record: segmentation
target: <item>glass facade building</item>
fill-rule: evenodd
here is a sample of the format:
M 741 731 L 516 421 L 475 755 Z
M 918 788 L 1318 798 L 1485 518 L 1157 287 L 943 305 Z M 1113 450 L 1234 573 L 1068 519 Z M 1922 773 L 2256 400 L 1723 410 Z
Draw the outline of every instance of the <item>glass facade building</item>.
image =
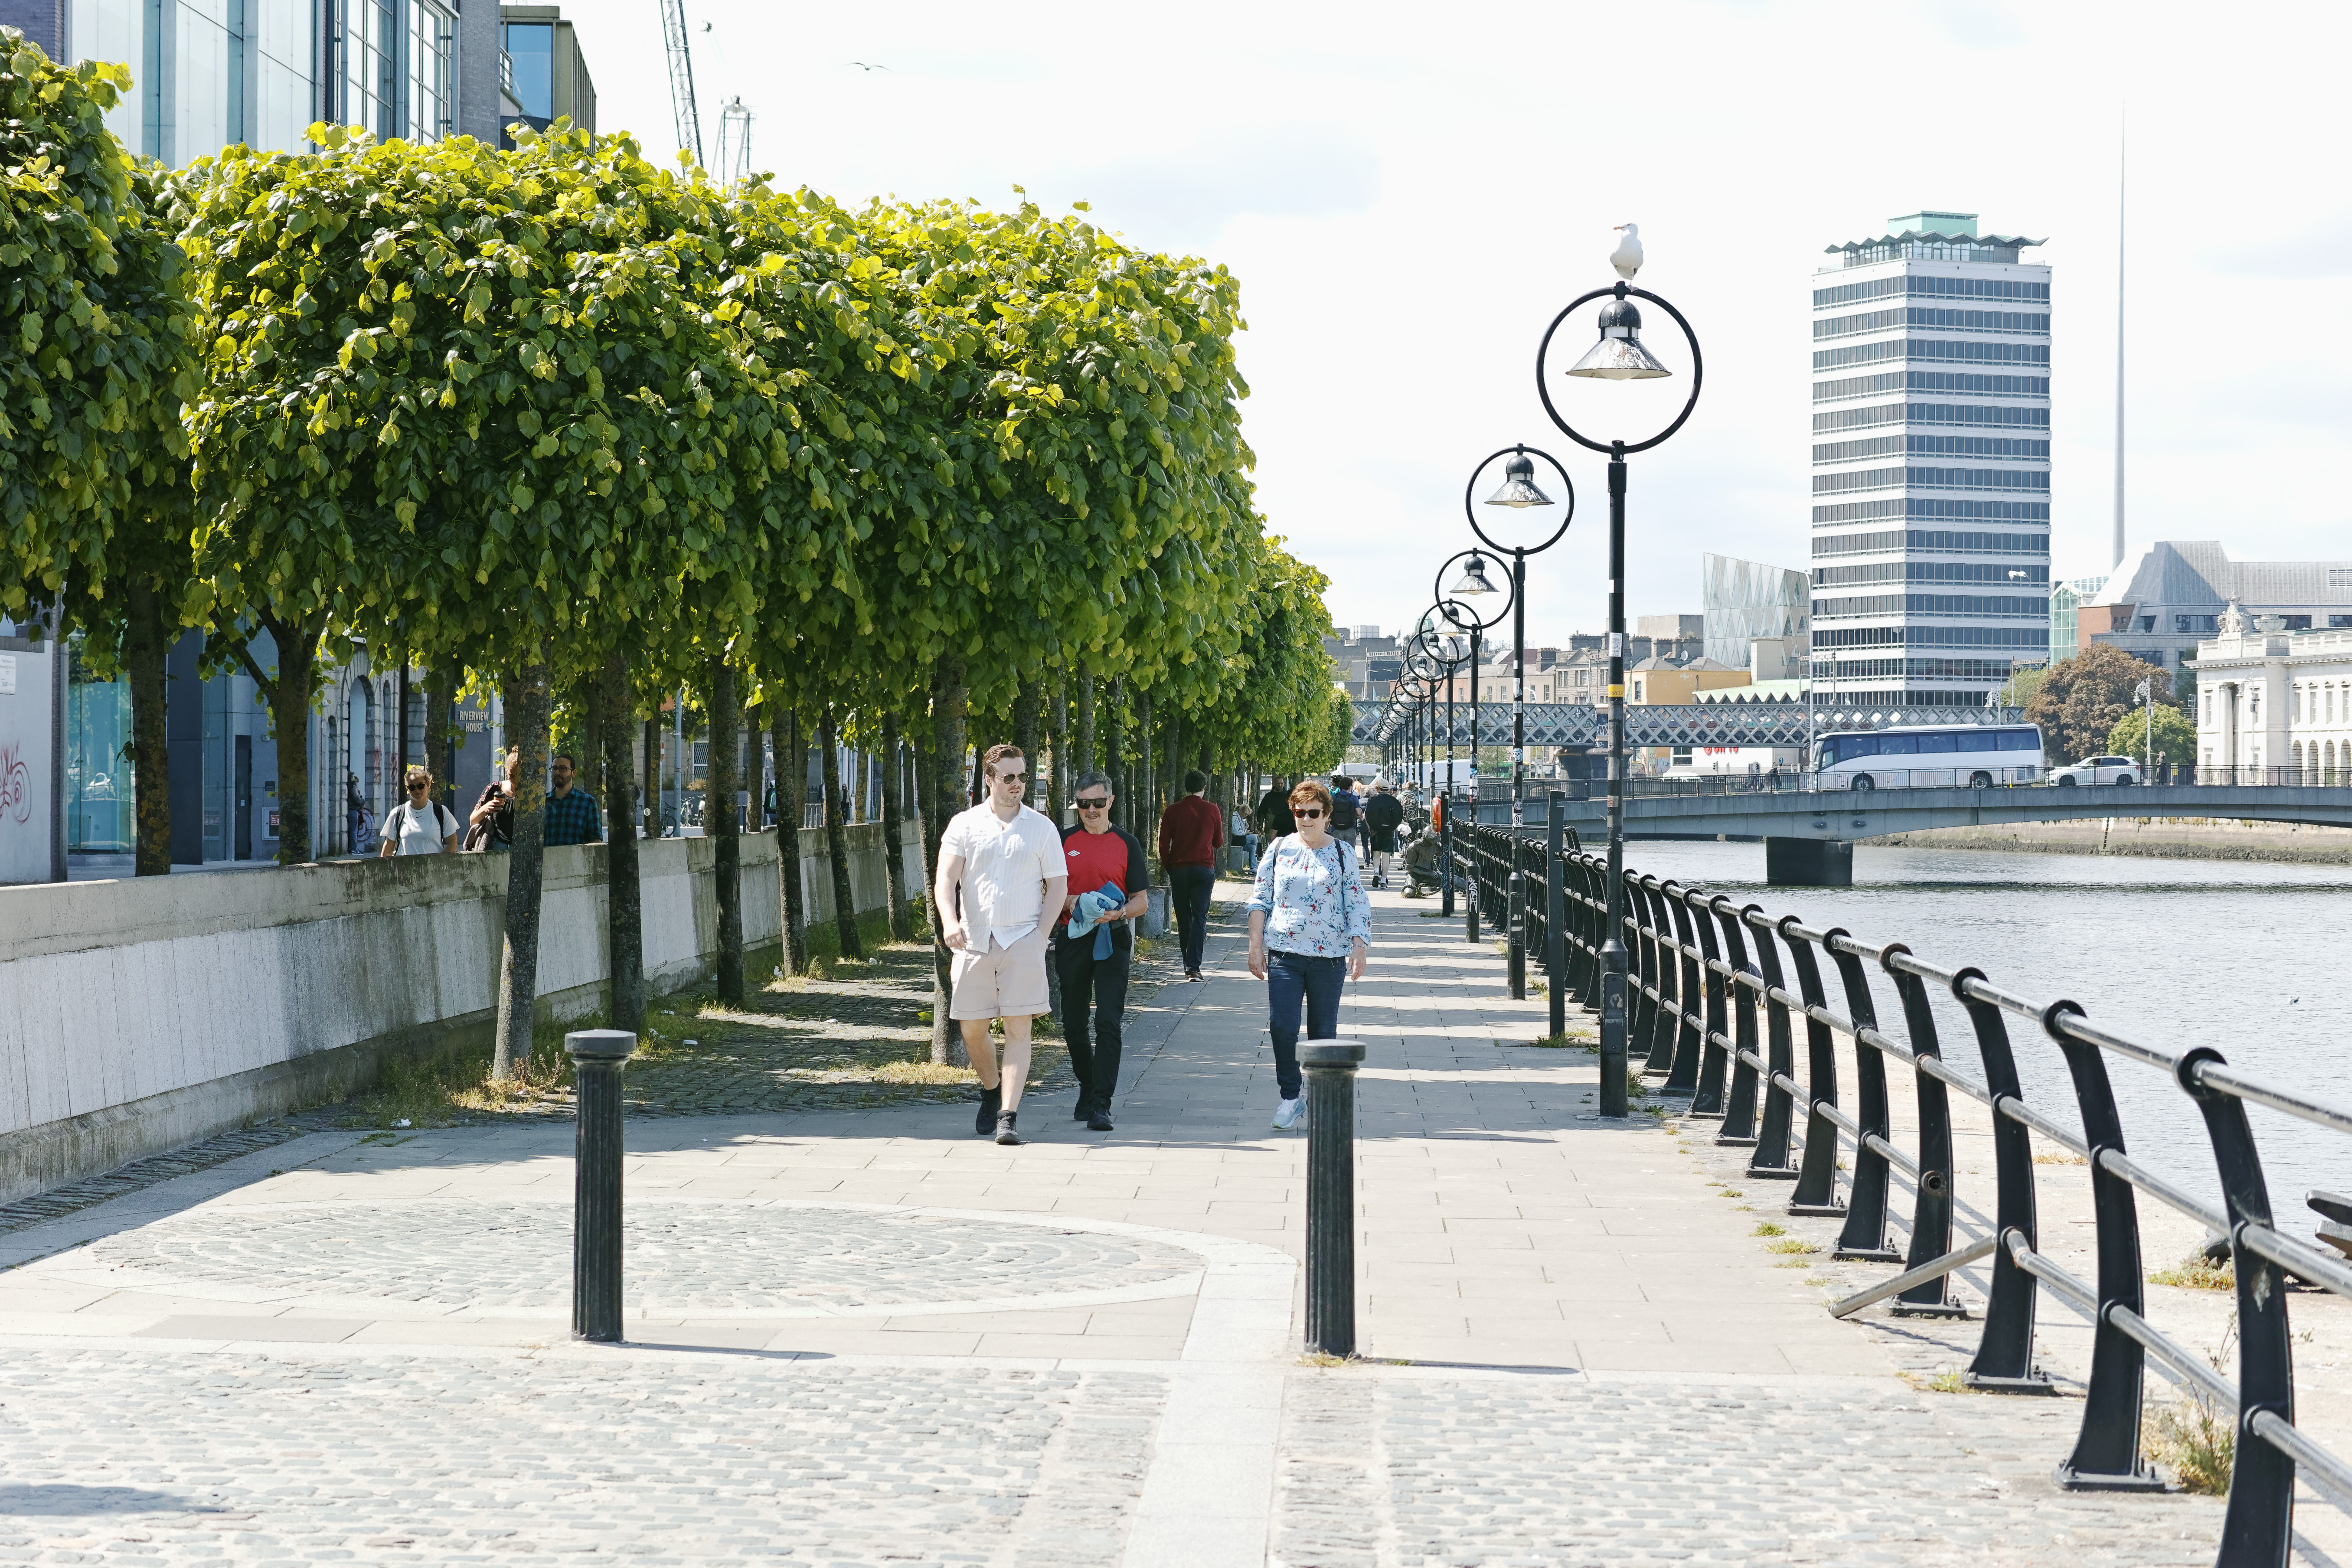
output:
M 2018 236 L 1978 235 L 1976 214 L 1925 211 L 1890 220 L 1888 234 L 1834 245 L 1812 279 L 1813 356 L 1811 643 L 1815 680 L 1846 697 L 1908 704 L 1975 704 L 2008 677 L 2011 663 L 2047 658 L 2052 636 L 2049 569 L 2050 268 L 2019 261 L 2020 249 L 2042 243 Z
M 2069 658 L 2078 652 L 2078 607 L 2097 594 L 2105 585 L 2105 577 L 2086 577 L 2064 581 L 2053 587 L 2049 603 L 2049 640 L 2048 658 L 2053 664 Z
M 1751 645 L 1759 638 L 1804 637 L 1810 627 L 1810 586 L 1806 572 L 1708 553 L 1703 557 L 1703 657 L 1731 668 L 1749 668 Z

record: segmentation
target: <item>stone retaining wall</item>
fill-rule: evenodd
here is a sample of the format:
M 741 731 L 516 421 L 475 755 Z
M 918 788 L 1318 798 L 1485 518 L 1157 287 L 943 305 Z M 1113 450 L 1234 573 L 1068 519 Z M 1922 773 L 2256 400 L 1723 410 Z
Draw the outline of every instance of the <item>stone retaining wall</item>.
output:
M 2352 829 L 2321 826 L 2220 819 L 2116 817 L 2000 826 L 1939 828 L 1873 837 L 1859 842 L 1874 846 L 2002 850 L 2023 853 L 2097 854 L 2148 858 L 2352 864 Z
M 490 1037 L 502 938 L 507 857 L 460 854 L 0 889 L 0 1203 L 367 1085 L 386 1052 L 432 1050 Z M 539 1016 L 562 1023 L 598 1011 L 606 994 L 604 847 L 548 849 L 539 973 Z M 713 840 L 695 838 L 640 841 L 646 971 L 656 991 L 675 990 L 707 976 L 717 947 Z M 742 838 L 743 925 L 747 949 L 779 941 L 778 836 L 772 831 Z M 848 828 L 854 899 L 860 911 L 883 907 L 887 887 L 878 824 Z M 803 829 L 798 855 L 810 921 L 831 919 L 835 909 L 822 830 Z M 909 894 L 921 888 L 920 840 L 909 824 L 901 845 Z

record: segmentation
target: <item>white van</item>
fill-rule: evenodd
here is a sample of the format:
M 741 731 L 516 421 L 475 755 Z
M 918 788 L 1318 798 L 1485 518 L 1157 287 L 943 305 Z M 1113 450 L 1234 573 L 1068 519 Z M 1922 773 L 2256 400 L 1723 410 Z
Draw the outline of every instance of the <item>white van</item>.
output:
M 1908 726 L 1869 731 L 1835 733 L 1815 738 L 1813 764 L 1816 788 L 1861 790 L 1919 787 L 1990 787 L 2039 783 L 2043 777 L 2042 740 L 2038 726 L 1959 724 L 1946 726 Z

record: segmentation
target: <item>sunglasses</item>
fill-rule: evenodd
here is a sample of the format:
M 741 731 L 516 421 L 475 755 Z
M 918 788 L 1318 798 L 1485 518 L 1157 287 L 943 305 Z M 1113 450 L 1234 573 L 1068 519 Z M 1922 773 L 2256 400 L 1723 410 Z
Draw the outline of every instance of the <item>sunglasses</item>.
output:
M 1075 803 L 1080 810 L 1106 810 L 1110 803 L 1108 797 L 1089 799 L 1078 799 Z
M 1295 818 L 1310 820 L 1322 818 L 1326 814 L 1322 808 L 1308 807 L 1295 809 L 1294 814 Z
M 429 783 L 420 781 L 412 783 L 407 787 L 410 793 L 430 790 Z
M 996 775 L 997 782 L 1001 784 L 1025 784 L 1027 774 L 1019 773 L 1001 773 Z

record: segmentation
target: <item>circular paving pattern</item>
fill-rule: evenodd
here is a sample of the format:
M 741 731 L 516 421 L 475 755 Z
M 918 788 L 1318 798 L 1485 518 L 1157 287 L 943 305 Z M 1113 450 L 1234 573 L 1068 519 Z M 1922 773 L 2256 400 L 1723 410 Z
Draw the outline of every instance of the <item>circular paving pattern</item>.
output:
M 1045 1306 L 1078 1296 L 1097 1300 L 1168 1294 L 1196 1279 L 1205 1260 L 1188 1248 L 1150 1238 L 920 1210 L 885 1210 L 783 1204 L 648 1201 L 628 1208 L 625 1237 L 625 1296 L 630 1314 L 801 1316 Z M 202 1210 L 93 1244 L 85 1255 L 90 1264 L 133 1274 L 121 1287 L 255 1300 L 297 1296 L 412 1303 L 420 1308 L 496 1313 L 560 1311 L 569 1307 L 572 1216 L 568 1202 L 426 1199 L 395 1204 L 344 1203 L 257 1205 Z

